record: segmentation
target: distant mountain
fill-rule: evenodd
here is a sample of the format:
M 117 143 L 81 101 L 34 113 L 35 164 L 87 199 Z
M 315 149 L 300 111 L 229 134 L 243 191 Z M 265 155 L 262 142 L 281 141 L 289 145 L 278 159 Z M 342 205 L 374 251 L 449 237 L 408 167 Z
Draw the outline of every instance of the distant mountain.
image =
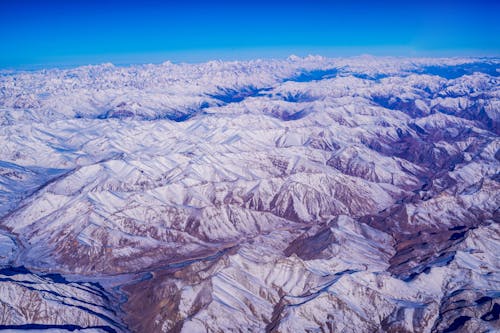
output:
M 148 65 L 117 67 L 110 64 L 29 72 L 0 72 L 0 329 L 99 332 L 488 332 L 500 330 L 500 79 L 499 58 L 333 58 L 292 56 L 285 60 Z

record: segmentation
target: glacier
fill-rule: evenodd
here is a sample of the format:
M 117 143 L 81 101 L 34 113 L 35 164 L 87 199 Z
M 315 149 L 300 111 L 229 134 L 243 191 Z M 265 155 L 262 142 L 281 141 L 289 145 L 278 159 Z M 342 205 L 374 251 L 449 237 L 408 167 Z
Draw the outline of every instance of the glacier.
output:
M 84 332 L 500 332 L 500 137 L 500 60 L 496 58 L 404 58 L 364 56 L 347 58 L 303 57 L 291 56 L 287 59 L 121 66 L 109 64 L 31 71 L 0 71 L 0 329 L 13 331 Z

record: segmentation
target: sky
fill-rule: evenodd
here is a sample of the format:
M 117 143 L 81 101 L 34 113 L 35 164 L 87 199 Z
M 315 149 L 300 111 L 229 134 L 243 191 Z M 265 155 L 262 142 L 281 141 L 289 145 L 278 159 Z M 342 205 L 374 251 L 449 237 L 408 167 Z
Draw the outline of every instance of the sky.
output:
M 117 64 L 142 63 L 158 63 L 168 60 L 176 62 L 196 62 L 214 59 L 230 60 L 256 58 L 279 58 L 294 54 L 298 55 L 317 54 L 328 56 L 347 56 L 363 54 L 405 56 L 500 56 L 500 1 L 436 1 L 329 1 L 325 0 L 283 1 L 263 0 L 233 1 L 162 1 L 144 0 L 140 1 L 68 0 L 64 1 L 0 0 L 0 68 L 25 68 L 69 66 L 110 62 Z

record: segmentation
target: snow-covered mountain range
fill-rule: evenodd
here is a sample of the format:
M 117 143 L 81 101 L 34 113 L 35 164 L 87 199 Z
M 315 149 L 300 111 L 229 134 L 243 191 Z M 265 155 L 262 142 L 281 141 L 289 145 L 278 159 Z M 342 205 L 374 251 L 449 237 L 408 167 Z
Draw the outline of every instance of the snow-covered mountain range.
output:
M 29 72 L 0 71 L 0 329 L 49 331 L 118 332 L 500 332 L 500 79 L 499 58 L 382 58 L 366 56 L 351 58 L 293 57 L 283 60 L 148 65 L 117 67 L 111 64 Z

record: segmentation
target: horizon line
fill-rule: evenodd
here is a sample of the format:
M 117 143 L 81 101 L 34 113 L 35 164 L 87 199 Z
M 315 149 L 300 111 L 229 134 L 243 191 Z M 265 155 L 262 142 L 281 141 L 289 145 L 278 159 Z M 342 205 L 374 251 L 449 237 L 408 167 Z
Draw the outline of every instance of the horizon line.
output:
M 34 70 L 59 68 L 64 69 L 108 63 L 112 63 L 117 66 L 128 66 L 144 64 L 160 64 L 165 62 L 194 64 L 207 62 L 212 60 L 231 61 L 244 61 L 260 59 L 264 60 L 277 59 L 285 59 L 293 54 L 302 57 L 310 55 L 319 55 L 329 58 L 347 58 L 368 55 L 375 57 L 422 58 L 500 58 L 500 51 L 469 49 L 423 50 L 405 46 L 363 47 L 323 47 L 308 46 L 304 47 L 264 47 L 246 48 L 190 49 L 163 51 L 116 53 L 63 55 L 34 59 L 24 58 L 0 59 L 0 70 Z
M 61 56 L 58 61 L 54 60 L 29 63 L 21 63 L 14 65 L 4 65 L 0 63 L 0 72 L 21 71 L 33 71 L 58 69 L 65 70 L 88 66 L 96 66 L 108 64 L 118 67 L 127 67 L 145 65 L 160 65 L 164 63 L 183 64 L 201 64 L 213 61 L 231 62 L 261 60 L 286 60 L 294 56 L 302 58 L 313 57 L 322 57 L 330 59 L 343 59 L 363 57 L 386 58 L 415 59 L 434 58 L 451 59 L 455 58 L 474 59 L 487 59 L 491 60 L 500 59 L 500 53 L 455 52 L 425 51 L 426 52 L 412 50 L 408 52 L 401 53 L 397 52 L 393 53 L 365 52 L 342 54 L 342 52 L 335 52 L 339 54 L 332 54 L 333 50 L 322 52 L 287 52 L 272 50 L 269 52 L 258 55 L 257 50 L 252 49 L 245 52 L 234 52 L 235 56 L 210 50 L 211 51 L 199 51 L 191 52 L 187 51 L 173 52 L 151 52 L 139 54 L 113 54 L 105 56 L 99 55 Z M 219 53 L 219 56 L 208 57 L 205 55 Z

